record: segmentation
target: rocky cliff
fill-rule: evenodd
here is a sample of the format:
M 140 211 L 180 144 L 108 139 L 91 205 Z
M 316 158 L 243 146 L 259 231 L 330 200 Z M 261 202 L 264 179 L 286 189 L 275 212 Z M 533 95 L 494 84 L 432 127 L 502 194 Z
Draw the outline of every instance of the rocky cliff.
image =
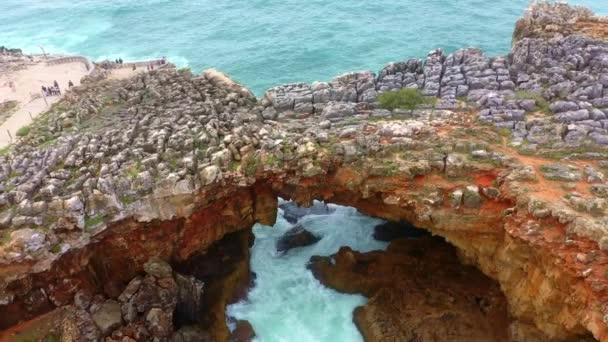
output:
M 604 176 L 608 158 L 608 43 L 601 34 L 605 22 L 585 11 L 560 5 L 533 4 L 517 27 L 510 55 L 490 58 L 478 49 L 466 49 L 447 54 L 435 49 L 426 59 L 392 63 L 378 73 L 356 71 L 328 82 L 286 85 L 270 89 L 259 102 L 248 90 L 213 70 L 196 77 L 187 70 L 154 71 L 128 80 L 89 79 L 35 122 L 18 142 L 2 152 L 0 165 L 0 329 L 28 326 L 22 323 L 76 302 L 82 293 L 100 296 L 115 325 L 86 325 L 100 337 L 141 339 L 151 335 L 166 339 L 172 334 L 160 312 L 143 307 L 139 335 L 124 327 L 128 312 L 116 312 L 134 279 L 149 277 L 145 265 L 150 260 L 165 260 L 178 271 L 147 280 L 165 289 L 191 290 L 198 287 L 175 279 L 191 276 L 207 284 L 220 301 L 204 305 L 215 310 L 238 297 L 249 274 L 243 263 L 235 260 L 230 272 L 197 270 L 187 266 L 203 257 L 228 235 L 248 230 L 256 222 L 271 224 L 276 217 L 277 195 L 305 205 L 316 199 L 354 206 L 364 213 L 394 221 L 405 220 L 444 238 L 456 247 L 461 258 L 498 282 L 507 300 L 509 313 L 517 320 L 511 326 L 511 339 L 522 340 L 531 335 L 553 340 L 591 338 L 608 342 L 608 294 L 606 285 L 608 185 Z M 377 98 L 384 92 L 413 87 L 437 102 L 413 110 L 381 108 Z M 225 324 L 216 314 L 195 321 L 197 328 L 216 321 L 211 333 L 216 340 L 228 339 Z M 213 279 L 223 279 L 228 289 L 224 293 L 212 285 Z M 174 302 L 172 295 L 156 307 L 168 309 Z M 247 258 L 246 245 L 240 244 L 242 258 Z M 190 330 L 173 336 L 186 340 Z

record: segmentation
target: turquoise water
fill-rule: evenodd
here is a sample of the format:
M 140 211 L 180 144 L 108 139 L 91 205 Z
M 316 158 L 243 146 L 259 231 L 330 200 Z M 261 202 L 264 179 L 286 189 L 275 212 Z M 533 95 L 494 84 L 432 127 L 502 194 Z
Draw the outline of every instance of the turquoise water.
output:
M 310 231 L 323 238 L 312 246 L 294 249 L 283 255 L 276 254 L 275 241 L 292 227 L 280 214 L 274 227 L 254 225 L 255 243 L 252 248 L 251 265 L 253 271 L 257 274 L 256 285 L 250 292 L 248 300 L 228 307 L 227 314 L 238 319 L 246 319 L 251 323 L 260 341 L 267 342 L 355 342 L 363 340 L 352 321 L 352 312 L 354 308 L 366 303 L 364 296 L 340 294 L 320 284 L 305 267 L 312 255 L 330 255 L 336 253 L 340 247 L 346 245 L 358 251 L 365 251 L 385 249 L 388 244 L 373 240 L 373 227 L 383 221 L 361 215 L 353 208 L 334 206 L 337 210 L 329 215 L 310 215 L 303 218 L 300 222 Z
M 123 57 L 126 61 L 165 56 L 180 66 L 189 66 L 197 73 L 208 67 L 214 67 L 227 73 L 259 94 L 269 87 L 286 82 L 327 80 L 340 73 L 357 70 L 378 70 L 388 62 L 414 57 L 424 57 L 429 50 L 440 46 L 448 51 L 467 46 L 481 47 L 492 55 L 508 52 L 514 23 L 526 7 L 528 0 L 297 0 L 1 0 L 0 5 L 0 45 L 22 48 L 28 52 L 38 52 L 41 44 L 50 52 L 88 55 L 95 59 Z M 608 14 L 608 0 L 574 0 L 569 3 L 587 5 L 600 14 Z

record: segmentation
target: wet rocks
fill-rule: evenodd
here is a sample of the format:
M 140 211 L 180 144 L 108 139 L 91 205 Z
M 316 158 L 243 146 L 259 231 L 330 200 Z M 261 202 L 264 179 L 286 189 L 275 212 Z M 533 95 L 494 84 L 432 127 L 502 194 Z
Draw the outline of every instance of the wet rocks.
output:
M 310 208 L 302 207 L 297 206 L 294 202 L 287 202 L 279 205 L 279 207 L 283 212 L 283 217 L 290 223 L 294 224 L 298 222 L 302 217 L 309 215 L 327 215 L 335 211 L 335 209 L 331 208 L 326 204 L 322 202 L 315 201 Z
M 230 337 L 230 342 L 251 342 L 256 336 L 255 332 L 252 326 L 248 321 L 244 320 L 239 320 L 236 322 L 236 326 Z
M 278 240 L 276 244 L 277 251 L 281 253 L 285 253 L 294 248 L 302 247 L 311 245 L 319 241 L 321 238 L 315 235 L 307 230 L 300 224 L 299 224 L 289 230 L 282 236 Z
M 332 258 L 318 257 L 311 258 L 310 267 L 314 274 L 324 285 L 344 293 L 361 293 L 369 298 L 367 304 L 355 310 L 353 319 L 366 341 L 403 341 L 422 337 L 426 340 L 434 340 L 436 336 L 446 336 L 451 340 L 459 341 L 484 340 L 506 340 L 510 320 L 507 315 L 506 302 L 498 286 L 473 268 L 461 265 L 451 247 L 438 239 L 426 237 L 418 240 L 404 239 L 393 241 L 385 252 L 358 253 L 343 247 Z M 476 320 L 475 327 L 462 324 L 470 319 Z

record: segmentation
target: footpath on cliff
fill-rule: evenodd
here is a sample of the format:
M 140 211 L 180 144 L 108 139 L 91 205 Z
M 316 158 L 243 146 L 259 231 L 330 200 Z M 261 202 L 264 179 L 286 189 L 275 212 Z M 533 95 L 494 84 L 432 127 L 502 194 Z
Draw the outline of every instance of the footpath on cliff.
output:
M 159 66 L 160 60 L 154 60 L 124 64 L 104 63 L 112 67 L 105 70 L 95 70 L 95 64 L 84 57 L 74 56 L 44 55 L 23 55 L 20 50 L 9 51 L 9 49 L 0 50 L 0 149 L 17 140 L 20 128 L 24 133 L 28 125 L 39 115 L 49 110 L 53 104 L 57 103 L 70 89 L 69 82 L 79 87 L 81 79 L 94 73 L 107 72 L 110 78 L 119 79 L 128 78 L 147 71 L 146 66 L 151 65 L 158 67 L 169 65 L 164 63 Z M 60 93 L 52 95 L 43 95 L 42 87 L 52 87 L 56 81 L 59 86 Z
M 389 64 L 378 73 L 368 71 L 343 74 L 328 82 L 289 84 L 269 89 L 259 101 L 250 91 L 214 70 L 195 76 L 188 70 L 155 70 L 121 80 L 103 76 L 88 78 L 29 126 L 29 130 L 0 155 L 0 330 L 65 309 L 72 310 L 70 324 L 55 323 L 54 334 L 110 341 L 179 338 L 201 334 L 220 341 L 228 337 L 222 310 L 212 312 L 213 319 L 175 327 L 171 310 L 183 288 L 190 296 L 206 296 L 196 281 L 178 282 L 180 275 L 205 282 L 179 266 L 203 255 L 231 234 L 246 234 L 255 222 L 270 224 L 275 221 L 278 195 L 308 206 L 314 198 L 354 207 L 366 214 L 394 221 L 404 220 L 442 237 L 457 249 L 459 257 L 499 283 L 514 322 L 508 328 L 511 340 L 608 340 L 608 182 L 608 43 L 605 36 L 606 19 L 595 17 L 589 10 L 561 4 L 534 3 L 517 24 L 510 55 L 489 58 L 480 49 L 466 48 L 447 55 L 439 48 L 425 58 Z M 216 270 L 228 286 L 212 284 L 213 291 L 231 288 L 246 272 L 242 266 Z M 166 302 L 138 306 L 148 295 L 132 295 L 160 291 L 164 284 L 170 293 Z M 224 291 L 212 307 L 221 308 L 234 296 Z M 154 310 L 157 304 L 167 310 Z

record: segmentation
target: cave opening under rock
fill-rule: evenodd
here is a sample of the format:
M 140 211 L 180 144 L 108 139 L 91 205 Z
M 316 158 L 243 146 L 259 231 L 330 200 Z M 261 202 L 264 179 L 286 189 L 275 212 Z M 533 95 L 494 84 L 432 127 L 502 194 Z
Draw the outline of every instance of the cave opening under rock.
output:
M 389 222 L 362 215 L 355 209 L 315 201 L 310 208 L 301 208 L 290 202 L 280 201 L 277 222 L 272 228 L 256 224 L 253 229 L 256 238 L 251 250 L 251 268 L 257 275 L 255 284 L 246 298 L 228 307 L 226 312 L 232 328 L 236 319 L 249 321 L 261 341 L 275 341 L 296 336 L 297 340 L 333 341 L 355 341 L 417 340 L 424 341 L 508 341 L 511 318 L 508 313 L 506 300 L 498 284 L 475 268 L 461 263 L 456 249 L 442 238 L 432 236 L 428 231 L 419 229 L 407 222 Z M 318 238 L 303 246 L 298 245 L 283 254 L 276 250 L 277 243 L 293 232 L 294 227 L 300 227 Z

